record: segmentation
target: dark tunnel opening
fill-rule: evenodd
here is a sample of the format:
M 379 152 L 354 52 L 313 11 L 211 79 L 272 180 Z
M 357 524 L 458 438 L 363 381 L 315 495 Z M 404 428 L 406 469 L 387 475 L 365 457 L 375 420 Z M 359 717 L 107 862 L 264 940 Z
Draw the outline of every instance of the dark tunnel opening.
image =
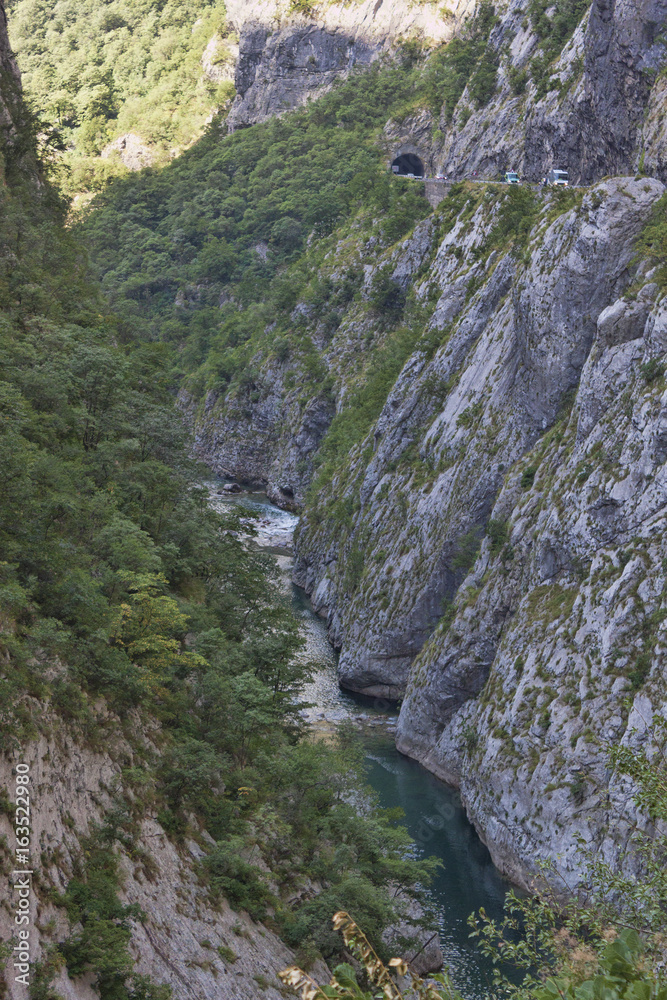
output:
M 396 174 L 405 176 L 411 174 L 417 177 L 424 177 L 424 167 L 422 161 L 416 154 L 410 153 L 404 153 L 396 157 L 392 163 L 392 171 Z

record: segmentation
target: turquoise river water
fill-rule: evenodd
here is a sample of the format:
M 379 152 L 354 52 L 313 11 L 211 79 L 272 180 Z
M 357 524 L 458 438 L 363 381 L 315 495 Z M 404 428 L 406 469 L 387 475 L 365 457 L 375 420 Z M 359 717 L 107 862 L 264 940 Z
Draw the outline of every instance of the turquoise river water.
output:
M 346 719 L 357 723 L 363 735 L 368 784 L 374 789 L 382 808 L 400 807 L 405 815 L 404 822 L 415 842 L 415 851 L 424 856 L 437 856 L 443 865 L 429 890 L 438 921 L 443 954 L 455 984 L 468 1000 L 480 1000 L 487 996 L 491 978 L 491 963 L 480 954 L 469 937 L 468 916 L 483 906 L 490 917 L 500 917 L 508 884 L 493 866 L 489 853 L 467 818 L 457 794 L 420 765 L 397 751 L 392 736 L 398 714 L 392 706 L 340 690 L 336 678 L 336 655 L 327 637 L 325 622 L 314 613 L 305 593 L 290 583 L 291 541 L 298 517 L 274 506 L 263 494 L 247 493 L 212 497 L 213 506 L 240 505 L 253 519 L 257 544 L 274 554 L 285 574 L 286 586 L 290 586 L 294 608 L 301 620 L 306 640 L 305 656 L 319 665 L 312 682 L 304 692 L 304 701 L 312 706 L 305 713 L 315 728 L 330 729 Z M 219 482 L 209 484 L 213 492 L 221 487 Z

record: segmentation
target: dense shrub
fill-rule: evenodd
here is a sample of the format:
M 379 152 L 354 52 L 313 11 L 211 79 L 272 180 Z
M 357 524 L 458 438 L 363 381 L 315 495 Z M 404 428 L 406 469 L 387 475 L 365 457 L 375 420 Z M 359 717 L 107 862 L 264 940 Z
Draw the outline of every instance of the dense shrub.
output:
M 242 838 L 236 837 L 228 841 L 218 843 L 205 859 L 204 866 L 212 892 L 223 897 L 234 908 L 247 910 L 255 919 L 260 919 L 265 913 L 265 908 L 270 896 L 260 871 L 254 866 L 243 859 L 242 854 L 245 846 Z

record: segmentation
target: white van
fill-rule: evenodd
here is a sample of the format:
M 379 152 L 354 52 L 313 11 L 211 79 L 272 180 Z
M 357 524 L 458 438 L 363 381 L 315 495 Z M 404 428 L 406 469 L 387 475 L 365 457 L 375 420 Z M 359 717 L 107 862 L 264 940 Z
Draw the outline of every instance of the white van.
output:
M 569 186 L 569 178 L 567 170 L 557 169 L 552 169 L 549 174 L 546 181 L 547 186 Z

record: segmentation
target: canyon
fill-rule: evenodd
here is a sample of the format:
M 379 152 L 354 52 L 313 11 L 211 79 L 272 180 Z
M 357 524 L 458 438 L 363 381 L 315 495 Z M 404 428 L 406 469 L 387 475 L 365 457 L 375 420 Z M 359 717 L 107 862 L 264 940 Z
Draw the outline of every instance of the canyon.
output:
M 118 865 L 115 926 L 127 931 L 127 948 L 138 977 L 128 993 L 132 1000 L 174 997 L 273 1000 L 285 995 L 276 973 L 285 965 L 307 961 L 318 980 L 329 977 L 317 945 L 294 915 L 315 912 L 335 866 L 354 864 L 361 847 L 327 831 L 325 876 L 308 870 L 292 842 L 293 802 L 307 794 L 280 771 L 281 799 L 270 799 L 272 753 L 224 744 L 225 731 L 246 716 L 227 713 L 231 690 L 271 745 L 258 676 L 287 656 L 273 642 L 283 626 L 284 598 L 262 607 L 276 568 L 270 560 L 252 564 L 243 598 L 226 590 L 228 566 L 205 547 L 228 541 L 229 580 L 249 553 L 248 526 L 234 519 L 208 526 L 206 542 L 161 537 L 177 469 L 188 465 L 184 454 L 152 481 L 150 471 L 181 441 L 181 419 L 191 433 L 193 454 L 219 477 L 226 500 L 247 489 L 296 516 L 293 564 L 280 543 L 267 545 L 325 625 L 338 684 L 361 704 L 397 708 L 398 775 L 416 774 L 414 760 L 461 795 L 459 800 L 499 872 L 529 891 L 540 876 L 563 898 L 585 892 L 592 857 L 631 877 L 640 871 L 632 837 L 663 830 L 636 805 L 637 786 L 611 759 L 624 746 L 657 760 L 662 725 L 667 722 L 666 0 L 228 0 L 224 15 L 208 10 L 196 73 L 214 105 L 198 140 L 171 148 L 158 164 L 139 128 L 86 150 L 80 175 L 114 169 L 93 191 L 90 212 L 71 213 L 62 229 L 77 233 L 65 299 L 83 296 L 81 277 L 100 284 L 95 298 L 72 321 L 94 376 L 95 350 L 108 341 L 124 364 L 138 354 L 120 410 L 104 423 L 108 400 L 117 400 L 126 368 L 95 379 L 76 368 L 76 390 L 58 372 L 35 387 L 26 379 L 37 415 L 26 455 L 40 446 L 45 427 L 84 429 L 77 468 L 95 468 L 103 496 L 79 515 L 76 500 L 55 499 L 39 545 L 66 519 L 107 547 L 78 564 L 53 598 L 23 660 L 2 645 L 0 684 L 14 673 L 29 680 L 8 720 L 0 759 L 4 787 L 22 748 L 40 807 L 32 831 L 42 864 L 35 886 L 40 920 L 35 925 L 44 999 L 89 1000 L 101 993 L 90 966 L 81 974 L 72 955 L 87 932 L 73 921 L 86 853 L 106 844 Z M 72 667 L 61 650 L 60 600 L 96 608 L 103 578 L 114 600 L 106 635 L 114 657 L 131 649 L 139 663 L 149 646 L 123 634 L 137 596 L 173 617 L 155 648 L 180 658 L 167 683 L 150 680 L 150 723 L 123 687 L 136 664 Z M 27 156 L 20 183 L 29 187 L 37 218 L 52 163 L 23 150 L 47 134 L 22 104 L 15 58 L 0 1 L 0 125 L 4 128 L 3 180 Z M 58 360 L 54 322 L 70 323 L 62 301 L 53 300 L 49 250 L 6 310 Z M 37 606 L 28 589 L 51 576 L 27 567 L 24 591 L 3 589 L 9 610 L 0 632 L 18 636 Z M 189 772 L 206 790 L 194 805 L 164 791 Z M 210 856 L 244 904 L 210 892 Z M 11 806 L 3 797 L 0 822 L 5 873 L 10 873 Z M 108 479 L 136 449 L 141 453 L 137 482 Z M 11 289 L 22 239 L 2 245 Z M 211 509 L 210 483 L 190 482 L 184 493 Z M 98 527 L 103 512 L 126 487 L 123 515 Z M 280 729 L 282 765 L 297 742 L 292 722 Z M 241 895 L 238 884 L 274 894 L 267 909 Z M 231 672 L 202 682 L 205 654 Z M 82 472 L 40 479 L 40 489 L 70 483 Z M 398 162 L 418 165 L 427 178 L 394 175 Z M 569 173 L 566 188 L 542 182 L 557 167 Z M 187 748 L 176 779 L 171 741 Z M 420 971 L 432 970 L 442 957 L 434 943 Z M 392 108 L 381 120 L 357 95 Z M 254 614 L 261 622 L 249 639 L 238 625 Z M 162 392 L 155 412 L 144 401 L 147 386 Z M 58 459 L 74 454 L 72 440 L 53 446 Z M 207 592 L 229 634 L 208 617 Z M 105 33 L 129 31 L 117 11 Z M 33 405 L 8 410 L 18 428 Z M 257 641 L 259 666 L 240 675 Z M 151 501 L 163 503 L 154 527 L 146 514 Z M 43 416 L 75 398 L 76 412 Z M 335 784 L 339 807 L 357 794 Z M 176 398 L 179 428 L 167 421 Z M 499 181 L 511 169 L 522 183 Z
M 529 885 L 538 859 L 552 859 L 559 877 L 575 888 L 586 876 L 580 841 L 621 866 L 629 830 L 638 818 L 628 802 L 628 781 L 609 770 L 608 744 L 646 745 L 655 712 L 664 712 L 663 610 L 665 493 L 662 443 L 665 399 L 662 381 L 651 379 L 664 354 L 664 308 L 654 269 L 637 259 L 636 242 L 664 192 L 662 97 L 666 5 L 597 2 L 587 9 L 555 63 L 546 94 L 533 82 L 518 96 L 509 81 L 533 59 L 540 43 L 521 1 L 499 8 L 488 42 L 499 58 L 497 89 L 480 111 L 464 91 L 455 110 L 413 112 L 387 124 L 381 140 L 388 160 L 407 147 L 419 152 L 427 171 L 474 179 L 455 212 L 444 203 L 394 247 L 348 238 L 326 256 L 322 271 L 335 286 L 351 260 L 364 271 L 361 299 L 348 306 L 332 338 L 304 302 L 291 315 L 318 345 L 335 386 L 333 397 L 315 393 L 306 400 L 289 388 L 290 363 L 258 357 L 260 391 L 254 401 L 211 398 L 194 418 L 199 453 L 217 469 L 263 485 L 275 501 L 302 512 L 296 547 L 295 580 L 309 592 L 340 652 L 339 682 L 352 690 L 402 702 L 397 746 L 461 790 L 471 817 L 501 870 Z M 369 432 L 330 481 L 309 491 L 322 441 L 355 384 L 361 342 L 382 342 L 369 301 L 374 276 L 384 270 L 401 290 L 429 309 L 427 345 L 409 354 Z M 537 182 L 554 166 L 570 170 L 570 202 L 549 191 L 535 194 L 537 208 L 524 247 L 493 245 L 503 208 L 476 188 L 506 166 Z M 266 20 L 253 57 L 265 96 L 290 79 L 290 63 L 279 56 L 288 34 L 299 47 L 305 27 Z M 344 26 L 333 6 L 316 26 L 332 40 Z M 268 114 L 254 106 L 244 83 L 236 99 L 237 115 Z

